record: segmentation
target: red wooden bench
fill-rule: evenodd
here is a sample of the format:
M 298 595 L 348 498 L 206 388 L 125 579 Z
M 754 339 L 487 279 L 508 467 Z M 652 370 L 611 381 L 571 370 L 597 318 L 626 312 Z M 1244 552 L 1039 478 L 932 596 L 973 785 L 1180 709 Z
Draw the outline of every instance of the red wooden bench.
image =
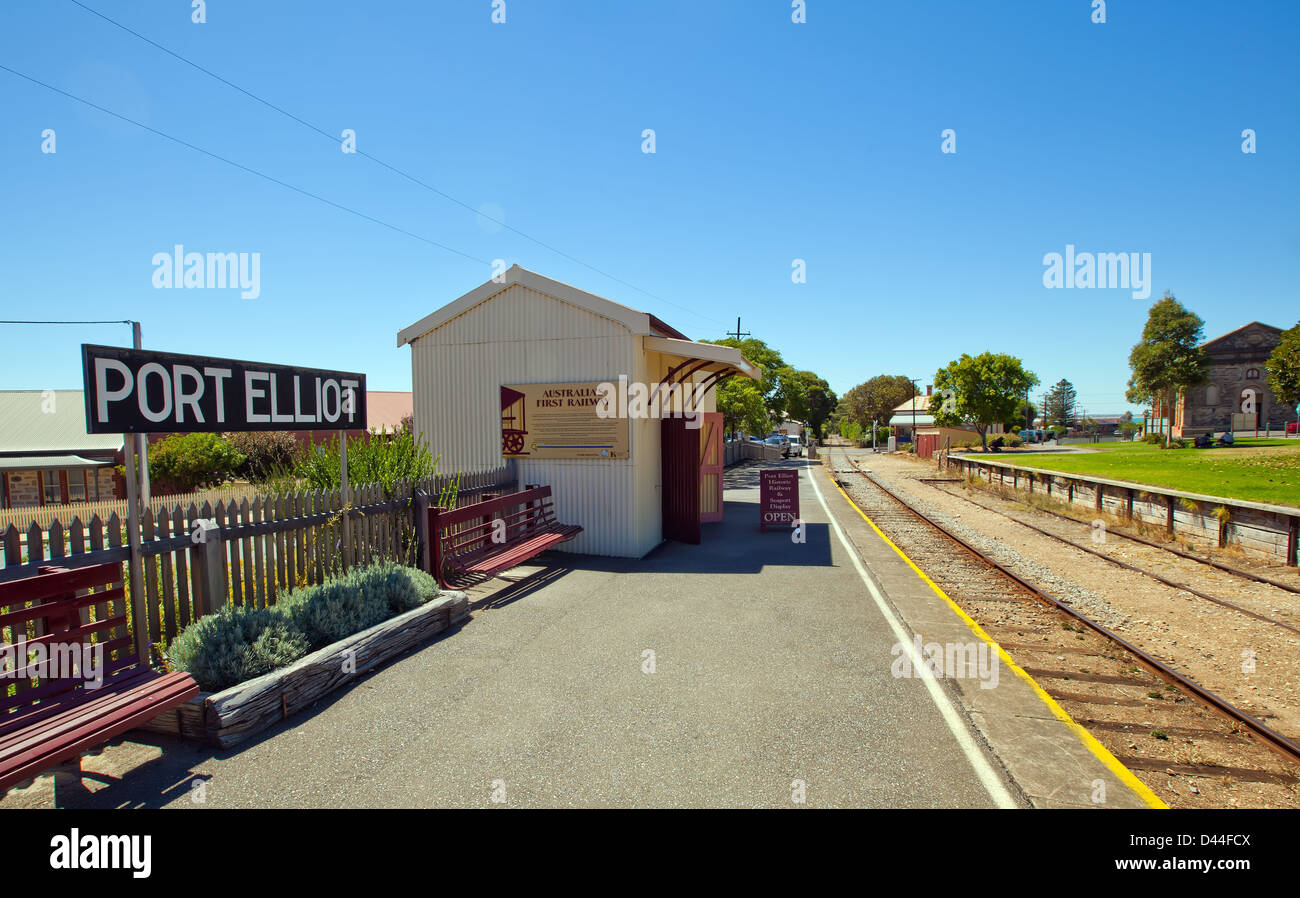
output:
M 41 567 L 39 575 L 0 584 L 0 662 L 7 662 L 0 678 L 0 792 L 102 744 L 199 695 L 199 687 L 187 673 L 157 673 L 137 657 L 127 627 L 124 587 L 111 585 L 121 580 L 121 565 L 114 563 L 71 569 Z M 96 634 L 102 647 L 97 672 L 104 678 L 98 687 L 85 679 L 87 671 L 68 677 L 66 669 L 50 671 L 51 648 L 56 646 L 65 660 L 73 647 L 87 645 Z M 103 620 L 89 621 L 90 606 L 107 609 Z M 42 646 L 47 660 L 28 663 L 36 646 Z
M 531 486 L 522 491 L 448 510 L 440 507 L 431 507 L 428 512 L 428 528 L 432 571 L 444 587 L 451 588 L 449 579 L 455 577 L 491 576 L 516 566 L 544 551 L 573 538 L 583 531 L 581 526 L 563 524 L 555 520 L 550 486 Z

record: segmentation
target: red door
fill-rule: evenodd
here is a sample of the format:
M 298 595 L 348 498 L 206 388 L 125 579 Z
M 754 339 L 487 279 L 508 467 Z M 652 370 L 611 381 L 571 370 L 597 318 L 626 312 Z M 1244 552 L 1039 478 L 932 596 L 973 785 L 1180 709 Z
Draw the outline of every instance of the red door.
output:
M 723 444 L 723 414 L 719 412 L 699 414 L 702 424 L 700 431 L 700 509 L 702 522 L 719 522 L 723 520 L 723 475 L 725 464 Z
M 701 543 L 701 523 L 700 428 L 688 429 L 685 417 L 669 417 L 661 420 L 661 452 L 662 534 L 664 539 L 696 544 Z

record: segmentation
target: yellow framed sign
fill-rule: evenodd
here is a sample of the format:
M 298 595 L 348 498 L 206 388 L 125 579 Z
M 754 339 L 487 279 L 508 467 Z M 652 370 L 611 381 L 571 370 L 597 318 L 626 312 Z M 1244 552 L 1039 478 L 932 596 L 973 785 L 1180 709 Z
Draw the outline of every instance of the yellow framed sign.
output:
M 500 387 L 502 454 L 508 458 L 567 459 L 626 459 L 630 457 L 630 431 L 628 417 L 602 416 L 612 405 L 601 398 L 608 395 L 609 382 L 576 382 L 571 383 L 504 385 Z

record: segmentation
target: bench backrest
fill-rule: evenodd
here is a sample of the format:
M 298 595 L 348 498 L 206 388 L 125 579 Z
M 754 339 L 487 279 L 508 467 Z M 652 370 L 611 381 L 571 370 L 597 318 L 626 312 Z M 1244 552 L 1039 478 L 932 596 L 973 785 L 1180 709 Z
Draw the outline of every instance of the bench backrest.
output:
M 111 563 L 72 569 L 43 566 L 37 576 L 0 583 L 0 723 L 10 713 L 87 685 L 87 677 L 96 672 L 106 679 L 113 673 L 139 663 L 128 631 L 121 563 Z M 78 648 L 94 644 L 88 652 Z
M 494 533 L 502 533 L 502 527 L 493 521 L 500 519 L 504 524 L 504 544 L 509 544 L 531 531 L 554 522 L 554 515 L 551 486 L 539 486 L 450 510 L 430 508 L 428 532 L 439 544 L 439 555 L 443 558 L 470 556 L 489 551 L 499 544 L 493 541 Z
M 455 509 L 443 511 L 439 514 L 439 524 L 444 527 L 475 520 L 487 516 L 504 513 L 521 505 L 544 501 L 549 503 L 552 491 L 550 486 L 539 486 L 487 500 L 462 506 Z

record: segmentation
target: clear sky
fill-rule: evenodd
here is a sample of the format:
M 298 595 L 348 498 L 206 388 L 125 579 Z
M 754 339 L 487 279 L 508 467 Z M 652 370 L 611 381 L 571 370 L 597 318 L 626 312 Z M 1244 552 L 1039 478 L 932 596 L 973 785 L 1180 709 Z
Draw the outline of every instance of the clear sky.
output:
M 189 0 L 81 1 L 335 137 L 322 136 L 65 0 L 6 0 L 0 7 L 0 64 L 182 140 L 470 257 L 466 258 L 280 186 L 0 70 L 1 318 L 140 319 L 147 348 L 366 372 L 371 389 L 410 389 L 409 349 L 396 349 L 396 331 L 487 280 L 498 257 L 659 316 L 695 338 L 719 338 L 736 323 L 843 391 L 877 373 L 902 373 L 929 383 L 936 369 L 964 352 L 1005 351 L 1020 356 L 1046 385 L 1068 377 L 1089 413 L 1122 412 L 1127 359 L 1151 305 L 1166 288 L 1205 319 L 1208 338 L 1257 319 L 1286 328 L 1300 318 L 1300 53 L 1300 4 L 1291 0 L 1112 0 L 1098 25 L 1089 0 L 1001 0 L 989 2 L 806 0 L 806 24 L 793 24 L 789 0 L 505 0 L 506 23 L 492 23 L 493 0 L 389 4 L 299 0 L 210 0 L 204 24 L 193 23 Z M 79 387 L 81 342 L 130 343 L 128 327 L 0 327 L 0 389 Z M 260 253 L 260 296 L 245 300 L 237 289 L 155 289 L 153 257 L 179 244 L 188 251 Z M 1080 252 L 1151 253 L 1151 297 L 1137 300 L 1130 289 L 1046 289 L 1043 257 L 1070 244 Z M 354 129 L 358 147 L 466 204 L 460 206 L 361 156 L 340 151 L 342 129 Z M 1242 153 L 1243 129 L 1256 131 L 1257 153 Z M 944 129 L 956 132 L 956 154 L 940 152 Z M 806 261 L 806 284 L 792 283 L 793 260 Z M 656 153 L 643 153 L 642 130 L 655 129 Z M 44 130 L 54 130 L 56 153 L 42 153 Z M 521 231 L 555 251 L 478 215 L 475 209 Z

